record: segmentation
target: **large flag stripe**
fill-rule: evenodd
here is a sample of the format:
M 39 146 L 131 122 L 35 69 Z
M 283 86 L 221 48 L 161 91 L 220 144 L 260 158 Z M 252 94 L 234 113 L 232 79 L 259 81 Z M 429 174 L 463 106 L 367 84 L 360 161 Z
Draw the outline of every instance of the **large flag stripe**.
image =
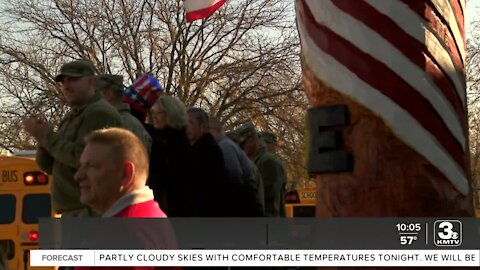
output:
M 457 43 L 447 25 L 444 25 L 445 21 L 438 17 L 435 13 L 430 6 L 426 6 L 423 11 L 421 10 L 416 10 L 415 7 L 409 6 L 413 12 L 417 13 L 422 18 L 429 22 L 429 26 L 440 40 L 443 40 L 443 44 L 450 53 L 455 64 L 458 68 L 458 72 L 463 76 L 465 60 L 465 51 L 464 46 L 457 47 Z
M 391 127 L 393 131 L 409 145 L 428 160 L 442 172 L 462 194 L 467 194 L 469 187 L 463 171 L 451 158 L 434 137 L 428 132 L 414 119 L 405 111 L 391 100 L 367 84 L 335 59 L 318 48 L 315 43 L 307 33 L 305 25 L 311 23 L 312 18 L 308 18 L 301 16 L 307 13 L 301 10 L 308 8 L 304 1 L 297 1 L 297 18 L 302 47 L 305 63 L 316 75 L 320 80 L 335 88 L 339 91 L 353 98 L 377 114 L 382 116 Z
M 435 86 L 426 75 L 424 70 L 417 66 L 408 59 L 395 47 L 371 29 L 338 8 L 330 0 L 318 1 L 307 1 L 310 8 L 315 9 L 314 19 L 322 22 L 320 23 L 357 48 L 388 68 L 391 73 L 401 78 L 417 95 L 422 96 L 430 105 L 448 128 L 446 132 L 450 132 L 463 147 L 465 146 L 465 140 L 464 129 L 451 105 L 446 98 Z M 366 68 L 362 66 L 365 71 L 378 71 L 371 67 Z M 351 31 L 349 25 L 356 25 L 356 31 Z M 371 76 L 376 78 L 378 74 L 371 74 Z M 344 24 L 337 24 L 340 20 Z M 389 88 L 394 88 L 397 86 L 392 86 Z M 411 102 L 417 102 L 412 99 Z
M 404 4 L 408 5 L 411 10 L 416 13 L 422 18 L 429 22 L 429 26 L 434 32 L 439 39 L 443 40 L 443 43 L 447 50 L 449 51 L 456 66 L 461 66 L 458 71 L 463 72 L 463 69 L 465 61 L 464 49 L 457 47 L 457 43 L 447 25 L 445 25 L 445 20 L 443 20 L 439 17 L 435 13 L 430 6 L 421 5 L 421 2 L 415 2 L 413 3 L 408 1 Z
M 430 1 L 425 2 L 420 0 L 411 1 L 409 0 L 400 0 L 411 8 L 412 10 L 431 23 L 431 26 L 433 26 L 440 36 L 449 34 L 454 42 L 455 46 L 449 46 L 451 50 L 456 50 L 461 57 L 462 61 L 462 66 L 465 66 L 465 49 L 464 40 L 458 32 L 458 28 L 452 27 L 449 25 L 449 21 L 441 16 L 434 6 Z M 445 27 L 446 31 L 443 29 Z M 450 43 L 445 43 L 448 45 Z M 455 23 L 456 26 L 456 20 Z
M 356 0 L 354 6 L 348 3 L 342 1 L 334 0 L 333 3 L 343 11 L 347 13 L 363 23 L 379 34 L 393 45 L 401 45 L 396 47 L 399 50 L 410 60 L 417 65 L 419 71 L 423 73 L 424 68 L 436 87 L 440 88 L 443 93 L 455 111 L 455 116 L 460 123 L 465 122 L 465 111 L 461 100 L 457 93 L 456 89 L 435 58 L 430 55 L 424 55 L 422 51 L 428 52 L 427 48 L 421 43 L 407 34 L 394 22 L 388 17 L 380 13 L 370 5 L 360 0 Z M 462 130 L 462 134 L 465 135 L 460 125 L 458 130 Z
M 463 16 L 465 13 L 465 0 L 458 0 L 459 5 L 460 5 Z M 456 0 L 452 0 L 454 1 Z
M 423 28 L 418 26 L 428 26 L 429 22 L 426 21 L 402 2 L 396 1 L 374 0 L 365 0 L 368 4 L 392 20 L 406 33 L 413 37 L 424 45 L 440 67 L 449 77 L 454 84 L 460 100 L 463 104 L 462 107 L 464 111 L 466 105 L 465 90 L 465 84 L 463 68 L 463 63 L 452 38 L 449 34 L 448 29 L 444 28 L 442 32 L 446 32 L 448 37 L 440 36 L 438 30 L 434 31 L 435 24 L 430 27 Z M 439 20 L 435 27 L 444 27 Z M 452 51 L 450 48 L 454 48 Z M 437 20 L 439 19 L 434 16 Z
M 304 13 L 309 17 L 305 22 L 306 31 L 315 43 L 317 47 L 333 57 L 361 79 L 382 93 L 407 111 L 427 130 L 428 130 L 447 151 L 462 169 L 465 167 L 464 154 L 464 150 L 460 142 L 450 133 L 448 128 L 437 112 L 428 101 L 394 72 L 383 63 L 362 51 L 330 29 L 323 25 L 316 23 L 314 16 L 308 9 Z M 322 5 L 329 1 L 323 0 Z M 325 9 L 325 4 L 321 6 Z M 375 71 L 374 75 L 371 71 Z M 351 53 L 346 54 L 347 51 Z
M 457 24 L 461 30 L 462 37 L 465 39 L 465 26 L 464 22 L 465 20 L 463 11 L 458 1 L 456 0 L 448 0 L 457 22 Z
M 433 10 L 443 18 L 446 22 L 446 23 L 450 28 L 453 34 L 455 39 L 461 44 L 465 44 L 465 32 L 463 28 L 463 24 L 458 24 L 457 16 L 464 16 L 461 14 L 455 14 L 454 11 L 448 1 L 442 0 L 424 0 L 428 6 L 433 6 Z

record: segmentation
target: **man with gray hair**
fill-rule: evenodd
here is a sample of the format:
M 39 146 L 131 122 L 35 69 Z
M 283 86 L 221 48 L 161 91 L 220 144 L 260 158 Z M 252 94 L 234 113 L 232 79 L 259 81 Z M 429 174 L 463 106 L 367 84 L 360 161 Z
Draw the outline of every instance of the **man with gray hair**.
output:
M 152 139 L 151 137 L 141 122 L 130 113 L 130 105 L 122 102 L 123 98 L 123 77 L 120 75 L 105 74 L 97 76 L 95 84 L 95 89 L 101 93 L 106 101 L 108 101 L 111 105 L 117 109 L 120 114 L 121 118 L 122 126 L 127 129 L 133 132 L 144 144 L 148 153 L 152 152 L 151 151 Z
M 193 201 L 192 204 L 192 216 L 201 217 L 220 217 L 229 216 L 229 211 L 222 202 L 225 201 L 226 191 L 226 184 L 224 170 L 224 161 L 222 151 L 209 131 L 209 116 L 202 108 L 190 108 L 188 111 L 188 121 L 186 131 L 188 139 L 190 140 L 192 153 L 192 170 L 197 177 L 191 180 L 191 187 Z

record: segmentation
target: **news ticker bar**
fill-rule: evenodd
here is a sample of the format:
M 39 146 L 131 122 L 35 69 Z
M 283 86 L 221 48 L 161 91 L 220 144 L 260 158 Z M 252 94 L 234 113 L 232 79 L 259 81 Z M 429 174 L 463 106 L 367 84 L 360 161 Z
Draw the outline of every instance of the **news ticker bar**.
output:
M 30 266 L 151 266 L 206 266 L 210 267 L 219 266 L 236 266 L 251 267 L 274 266 L 313 267 L 411 267 L 419 266 L 440 267 L 480 267 L 480 250 L 31 250 Z
M 146 249 L 161 250 L 183 249 L 226 250 L 282 250 L 286 249 L 295 250 L 418 250 L 449 249 L 472 250 L 480 249 L 480 219 L 470 218 L 332 218 L 298 218 L 291 219 L 269 218 L 204 218 L 142 219 L 110 219 L 94 218 L 76 219 L 61 218 L 63 219 L 40 219 L 40 248 L 45 249 L 140 250 Z

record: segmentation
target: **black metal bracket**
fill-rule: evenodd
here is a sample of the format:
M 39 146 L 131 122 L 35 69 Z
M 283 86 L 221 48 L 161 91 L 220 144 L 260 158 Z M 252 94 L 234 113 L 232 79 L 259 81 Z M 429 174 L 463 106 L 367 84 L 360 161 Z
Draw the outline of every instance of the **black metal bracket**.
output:
M 353 171 L 353 157 L 351 153 L 341 150 L 343 143 L 342 129 L 349 124 L 348 106 L 344 105 L 329 105 L 310 109 L 307 112 L 309 127 L 309 140 L 310 138 L 308 165 L 307 164 L 308 173 L 347 172 Z
M 329 105 L 313 108 L 308 109 L 308 116 L 310 127 L 317 127 L 321 129 L 332 127 L 345 126 L 349 124 L 349 120 L 348 107 L 345 105 Z

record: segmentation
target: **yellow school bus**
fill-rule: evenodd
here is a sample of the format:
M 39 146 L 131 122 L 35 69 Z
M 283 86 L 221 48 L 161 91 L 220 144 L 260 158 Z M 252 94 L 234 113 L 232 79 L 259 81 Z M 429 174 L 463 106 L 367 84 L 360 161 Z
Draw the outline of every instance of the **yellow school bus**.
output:
M 33 158 L 13 156 L 0 156 L 0 251 L 6 260 L 7 269 L 53 269 L 44 267 L 29 267 L 29 250 L 38 248 L 39 230 L 38 223 L 38 219 L 42 217 L 52 217 L 53 215 L 51 204 L 50 189 L 51 177 L 45 173 L 41 171 Z
M 316 201 L 316 188 L 300 188 L 302 189 L 297 189 L 286 193 L 285 197 L 286 213 L 287 217 L 315 217 Z

